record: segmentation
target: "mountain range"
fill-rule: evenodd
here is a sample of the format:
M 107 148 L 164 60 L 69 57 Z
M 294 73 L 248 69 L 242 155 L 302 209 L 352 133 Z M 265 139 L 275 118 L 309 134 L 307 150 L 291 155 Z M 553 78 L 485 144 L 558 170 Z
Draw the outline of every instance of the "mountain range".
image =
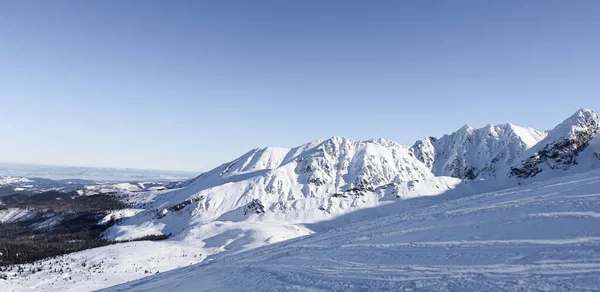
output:
M 141 224 L 156 233 L 173 235 L 185 230 L 191 217 L 202 222 L 217 220 L 260 220 L 304 223 L 327 219 L 354 210 L 378 205 L 382 202 L 396 199 L 440 194 L 466 181 L 474 181 L 481 191 L 557 176 L 594 169 L 599 166 L 600 137 L 597 133 L 600 126 L 600 119 L 594 111 L 583 108 L 548 132 L 507 124 L 486 126 L 477 130 L 467 125 L 453 133 L 439 138 L 428 137 L 408 147 L 383 139 L 355 141 L 339 137 L 315 141 L 293 148 L 268 147 L 255 149 L 193 179 L 183 182 L 175 190 L 152 193 L 145 198 L 143 211 L 111 228 L 116 239 L 128 239 L 127 233 L 123 229 L 134 229 Z
M 314 141 L 294 148 L 270 147 L 254 149 L 239 157 L 191 179 L 174 184 L 170 189 L 120 193 L 118 197 L 128 204 L 128 208 L 112 212 L 105 217 L 116 222 L 102 235 L 109 240 L 126 241 L 148 236 L 166 236 L 170 239 L 158 242 L 123 243 L 68 255 L 74 263 L 90 262 L 102 265 L 102 274 L 80 276 L 70 275 L 69 286 L 91 289 L 102 288 L 145 276 L 136 267 L 142 266 L 150 273 L 189 265 L 294 238 L 343 228 L 371 220 L 381 223 L 400 212 L 397 206 L 401 205 L 404 211 L 415 202 L 463 202 L 471 196 L 537 184 L 545 181 L 592 172 L 600 167 L 600 119 L 594 110 L 581 109 L 548 132 L 510 124 L 490 125 L 476 129 L 466 125 L 455 132 L 438 138 L 427 137 L 407 147 L 384 139 L 354 141 L 340 137 Z M 14 280 L 15 289 L 21 289 L 32 282 L 42 282 L 63 276 L 50 274 Z M 44 288 L 61 290 L 63 286 L 37 285 Z M 107 272 L 120 273 L 119 277 L 104 277 Z M 110 259 L 101 257 L 105 252 L 115 255 Z M 145 286 L 158 290 L 162 286 Z

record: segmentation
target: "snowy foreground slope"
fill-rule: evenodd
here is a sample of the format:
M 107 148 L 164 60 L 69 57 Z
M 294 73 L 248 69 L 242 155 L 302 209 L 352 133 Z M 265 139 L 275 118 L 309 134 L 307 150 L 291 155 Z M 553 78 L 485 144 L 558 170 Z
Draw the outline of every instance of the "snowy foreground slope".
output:
M 577 267 L 586 255 L 590 258 L 594 276 L 597 228 L 597 198 L 600 188 L 600 141 L 598 115 L 590 110 L 579 110 L 548 133 L 507 124 L 476 129 L 466 126 L 439 139 L 427 138 L 407 147 L 382 139 L 355 141 L 338 137 L 312 142 L 293 148 L 272 147 L 255 149 L 234 160 L 167 190 L 142 192 L 125 192 L 116 196 L 130 205 L 128 209 L 115 211 L 101 221 L 120 220 L 103 235 L 108 239 L 120 241 L 151 235 L 169 235 L 167 240 L 122 243 L 74 253 L 28 265 L 24 269 L 42 269 L 36 273 L 9 273 L 9 280 L 1 284 L 9 290 L 84 291 L 104 288 L 156 274 L 161 274 L 114 289 L 195 289 L 232 291 L 277 290 L 288 285 L 297 290 L 352 290 L 406 288 L 421 290 L 501 290 L 503 286 L 530 291 L 530 282 L 556 289 L 578 288 L 563 271 L 572 270 L 580 286 L 589 283 L 587 271 L 568 268 L 571 262 Z M 168 270 L 198 264 L 200 265 L 164 274 Z M 557 277 L 548 277 L 552 269 L 556 269 Z
M 105 291 L 374 291 L 386 290 L 407 291 L 575 291 L 595 290 L 600 286 L 600 172 L 594 171 L 501 191 L 448 200 L 442 196 L 415 199 L 378 208 L 392 208 L 394 215 L 355 223 L 312 235 L 235 254 L 217 255 L 200 264 L 176 270 L 111 288 Z

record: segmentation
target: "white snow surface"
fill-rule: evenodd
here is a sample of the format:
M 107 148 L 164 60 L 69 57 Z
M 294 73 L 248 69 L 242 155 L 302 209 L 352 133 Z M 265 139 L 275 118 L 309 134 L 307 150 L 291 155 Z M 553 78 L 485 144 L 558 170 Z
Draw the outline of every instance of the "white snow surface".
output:
M 30 264 L 23 265 L 26 271 L 39 268 L 41 272 L 19 274 L 14 271 L 7 272 L 9 280 L 0 280 L 1 291 L 93 291 L 165 271 L 198 263 L 211 254 L 239 252 L 288 239 L 312 233 L 308 228 L 285 223 L 211 222 L 189 231 L 191 240 L 180 237 L 161 241 L 142 241 L 121 243 L 60 256 L 55 259 L 49 259 Z
M 222 253 L 210 257 L 202 263 L 153 276 L 137 281 L 110 288 L 104 291 L 446 291 L 593 291 L 600 285 L 600 171 L 594 171 L 505 190 L 452 199 L 442 196 L 417 198 L 383 206 L 389 216 L 374 218 L 347 225 L 343 216 L 322 226 L 318 223 L 308 226 L 314 230 L 332 225 L 338 227 L 303 237 L 239 253 Z M 377 213 L 383 210 L 362 210 L 357 213 Z M 351 217 L 357 218 L 360 214 L 350 213 Z

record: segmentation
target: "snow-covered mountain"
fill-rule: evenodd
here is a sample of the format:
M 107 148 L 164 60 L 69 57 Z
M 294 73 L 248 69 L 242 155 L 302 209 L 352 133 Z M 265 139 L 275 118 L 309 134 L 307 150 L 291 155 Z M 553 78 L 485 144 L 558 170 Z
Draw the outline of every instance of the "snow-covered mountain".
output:
M 450 176 L 464 179 L 487 178 L 505 175 L 507 168 L 526 151 L 545 137 L 546 133 L 530 128 L 525 128 L 510 124 L 502 124 L 500 125 L 488 125 L 482 128 L 476 129 L 466 125 L 455 132 L 437 139 L 432 137 L 428 137 L 415 143 L 411 148 L 416 157 L 421 161 L 437 176 Z
M 582 109 L 558 125 L 548 133 L 547 137 L 535 145 L 524 154 L 522 159 L 514 164 L 511 169 L 511 174 L 520 178 L 528 178 L 533 177 L 543 172 L 564 171 L 575 168 L 581 171 L 589 170 L 600 166 L 600 138 L 598 134 L 600 127 L 600 119 L 595 111 L 587 109 Z
M 343 138 L 335 137 L 327 140 L 313 142 L 294 148 L 269 148 L 255 149 L 240 157 L 182 184 L 183 189 L 147 194 L 143 201 L 145 211 L 120 223 L 112 229 L 108 237 L 120 240 L 129 239 L 133 236 L 140 236 L 137 231 L 130 235 L 124 230 L 139 230 L 141 225 L 152 234 L 178 234 L 189 227 L 190 220 L 203 222 L 217 220 L 244 220 L 252 216 L 268 221 L 307 222 L 322 220 L 357 209 L 375 206 L 383 200 L 393 200 L 398 197 L 438 194 L 461 181 L 457 179 L 440 177 L 436 178 L 423 163 L 416 159 L 409 148 L 382 139 L 365 141 L 353 141 Z M 150 225 L 147 218 L 153 218 Z
M 256 149 L 197 177 L 174 185 L 172 189 L 141 192 L 125 192 L 118 197 L 129 204 L 129 208 L 108 214 L 104 221 L 118 220 L 116 224 L 108 229 L 104 235 L 108 239 L 122 241 L 153 235 L 170 236 L 166 241 L 119 245 L 102 248 L 114 255 L 112 259 L 103 258 L 97 251 L 87 251 L 65 256 L 65 261 L 90 260 L 121 276 L 101 282 L 86 279 L 99 279 L 105 275 L 76 277 L 84 289 L 96 289 L 144 276 L 138 269 L 143 263 L 152 271 L 169 269 L 202 261 L 214 254 L 233 253 L 297 237 L 333 229 L 370 219 L 380 223 L 401 212 L 408 212 L 422 203 L 441 204 L 448 201 L 458 202 L 455 209 L 469 206 L 469 196 L 516 187 L 542 180 L 561 177 L 600 168 L 600 139 L 597 114 L 590 110 L 581 110 L 551 131 L 545 132 L 510 124 L 492 125 L 477 129 L 467 126 L 440 138 L 427 137 L 408 147 L 382 139 L 355 141 L 339 137 L 311 142 L 294 148 L 269 147 Z M 443 212 L 433 214 L 424 209 L 427 220 L 445 219 Z M 476 223 L 478 217 L 463 217 Z M 511 206 L 511 200 L 497 204 Z M 129 260 L 119 261 L 121 255 Z M 62 279 L 62 275 L 48 275 Z M 485 208 L 483 203 L 475 208 Z M 403 224 L 394 218 L 395 224 Z
M 464 181 L 478 179 L 477 183 L 473 182 L 468 190 L 463 188 L 464 195 L 522 184 L 522 178 L 513 175 L 515 166 L 548 141 L 571 141 L 570 131 L 564 131 L 565 125 L 573 125 L 574 136 L 581 138 L 580 129 L 587 129 L 586 143 L 577 147 L 593 149 L 595 144 L 590 142 L 597 126 L 595 112 L 582 110 L 548 133 L 509 124 L 491 125 L 478 129 L 466 126 L 453 133 L 437 139 L 429 138 L 417 142 L 410 148 L 382 139 L 355 141 L 339 137 L 311 142 L 294 148 L 269 147 L 255 149 L 230 162 L 224 164 L 195 178 L 177 185 L 177 189 L 150 193 L 129 197 L 134 209 L 141 210 L 133 216 L 124 219 L 106 233 L 107 239 L 126 240 L 150 234 L 157 234 L 187 237 L 191 231 L 207 222 L 222 221 L 251 221 L 286 222 L 291 224 L 308 223 L 326 220 L 354 211 L 408 198 L 441 194 L 455 188 Z
M 429 170 L 413 157 L 408 148 L 393 142 L 382 139 L 376 139 L 365 141 L 354 141 L 339 137 L 334 137 L 327 140 L 319 140 L 293 148 L 272 147 L 255 149 L 236 159 L 202 175 L 192 180 L 188 184 L 204 187 L 208 184 L 225 182 L 241 175 L 245 177 L 263 175 L 275 176 L 275 179 L 284 180 L 282 172 L 286 171 L 300 177 L 297 182 L 304 185 L 311 184 L 315 186 L 306 193 L 318 191 L 317 188 L 335 192 L 347 185 L 351 187 L 359 187 L 367 184 L 371 186 L 384 182 L 405 181 L 432 176 Z M 280 171 L 274 173 L 275 168 Z

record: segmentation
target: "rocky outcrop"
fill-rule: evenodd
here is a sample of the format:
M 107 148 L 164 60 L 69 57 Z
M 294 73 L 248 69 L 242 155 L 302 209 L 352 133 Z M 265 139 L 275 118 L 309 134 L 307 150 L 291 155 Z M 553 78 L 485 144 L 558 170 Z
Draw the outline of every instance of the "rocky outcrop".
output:
M 265 213 L 265 208 L 261 201 L 258 199 L 254 199 L 254 200 L 247 204 L 244 209 L 244 215 L 253 214 L 260 214 Z

